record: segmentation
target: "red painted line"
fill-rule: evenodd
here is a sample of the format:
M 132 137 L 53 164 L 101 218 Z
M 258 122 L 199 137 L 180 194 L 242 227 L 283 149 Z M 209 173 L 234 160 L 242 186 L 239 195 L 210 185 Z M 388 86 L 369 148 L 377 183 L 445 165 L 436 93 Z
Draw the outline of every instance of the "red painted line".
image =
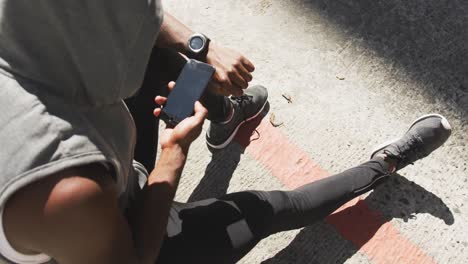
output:
M 326 218 L 326 222 L 334 226 L 344 238 L 354 243 L 358 248 L 360 252 L 366 254 L 374 263 L 397 263 L 401 264 L 408 263 L 436 263 L 434 259 L 429 256 L 405 237 L 389 222 L 385 222 L 378 211 L 370 209 L 365 201 L 357 199 L 351 201 Z M 246 152 L 259 162 L 267 169 L 287 188 L 292 189 L 331 175 L 309 158 L 309 156 L 297 146 L 289 141 L 279 130 L 275 128 L 267 121 L 257 120 L 242 127 L 236 137 L 236 141 L 246 148 Z M 253 133 L 254 129 L 258 132 Z

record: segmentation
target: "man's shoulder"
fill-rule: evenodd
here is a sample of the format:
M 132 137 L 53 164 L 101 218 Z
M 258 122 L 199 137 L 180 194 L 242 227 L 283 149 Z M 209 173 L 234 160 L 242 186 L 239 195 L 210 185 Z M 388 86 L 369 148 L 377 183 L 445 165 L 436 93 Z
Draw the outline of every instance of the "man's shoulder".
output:
M 32 251 L 50 253 L 51 248 L 55 248 L 67 245 L 67 240 L 77 236 L 77 232 L 90 232 L 99 221 L 106 221 L 104 212 L 114 205 L 117 210 L 117 194 L 115 186 L 115 182 L 105 168 L 99 165 L 89 165 L 62 171 L 37 182 L 31 184 L 19 190 L 7 201 L 4 211 L 3 219 L 6 236 L 14 248 L 25 252 Z

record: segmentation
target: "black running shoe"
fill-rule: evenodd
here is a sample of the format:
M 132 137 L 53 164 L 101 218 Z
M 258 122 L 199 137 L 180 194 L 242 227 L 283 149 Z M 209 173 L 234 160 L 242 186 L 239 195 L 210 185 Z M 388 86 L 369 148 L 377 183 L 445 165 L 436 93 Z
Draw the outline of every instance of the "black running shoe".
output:
M 416 120 L 405 134 L 401 138 L 384 144 L 379 147 L 372 153 L 371 158 L 378 154 L 384 154 L 391 159 L 397 161 L 396 170 L 401 169 L 414 162 L 427 156 L 446 142 L 451 134 L 451 126 L 445 117 L 438 114 L 430 114 L 421 117 Z
M 227 122 L 223 123 L 211 122 L 211 123 L 206 135 L 207 144 L 211 147 L 217 149 L 221 149 L 227 146 L 233 139 L 241 125 L 257 117 L 263 110 L 267 102 L 268 94 L 267 89 L 262 86 L 254 86 L 245 90 L 243 95 L 238 97 L 231 96 L 230 99 L 234 111 L 231 119 Z

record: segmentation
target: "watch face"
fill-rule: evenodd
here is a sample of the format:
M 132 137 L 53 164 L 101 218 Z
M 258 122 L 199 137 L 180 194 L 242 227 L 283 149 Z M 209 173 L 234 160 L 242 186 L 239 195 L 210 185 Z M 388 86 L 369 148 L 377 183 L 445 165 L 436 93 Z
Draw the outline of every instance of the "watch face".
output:
M 195 36 L 197 37 L 193 37 L 190 42 L 190 46 L 193 50 L 197 51 L 202 49 L 204 45 L 204 41 L 201 37 Z

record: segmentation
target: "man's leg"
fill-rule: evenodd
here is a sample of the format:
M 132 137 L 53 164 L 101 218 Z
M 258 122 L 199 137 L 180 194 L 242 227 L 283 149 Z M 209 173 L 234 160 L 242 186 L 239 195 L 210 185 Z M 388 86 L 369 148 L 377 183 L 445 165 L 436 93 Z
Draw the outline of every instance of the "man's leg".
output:
M 371 160 L 361 165 L 334 176 L 311 183 L 291 191 L 251 191 L 229 194 L 217 199 L 212 199 L 186 204 L 175 203 L 170 216 L 166 236 L 158 263 L 235 263 L 251 250 L 260 240 L 274 233 L 303 227 L 321 220 L 350 200 L 373 189 L 385 180 L 389 178 L 391 173 L 404 167 L 428 155 L 443 144 L 449 137 L 451 133 L 451 126 L 445 118 L 439 115 L 427 115 L 416 120 L 405 134 L 399 139 L 383 146 L 374 152 Z
M 304 227 L 316 221 L 322 220 L 347 202 L 371 190 L 389 178 L 392 170 L 392 166 L 381 158 L 378 157 L 361 165 L 343 172 L 334 176 L 317 181 L 298 188 L 292 191 L 286 192 L 277 191 L 273 192 L 263 192 L 258 194 L 271 204 L 274 212 L 274 216 L 270 223 L 270 227 L 265 230 L 265 236 L 275 233 L 287 230 L 291 230 Z
M 221 122 L 225 121 L 230 114 L 232 107 L 229 98 L 224 96 L 215 94 L 207 90 L 202 97 L 200 101 L 203 105 L 208 111 L 207 119 L 213 122 Z
M 186 204 L 175 203 L 169 220 L 167 237 L 163 245 L 158 263 L 235 263 L 251 250 L 260 240 L 274 233 L 304 227 L 312 224 L 323 219 L 346 202 L 374 188 L 389 176 L 389 165 L 381 157 L 339 174 L 301 187 L 292 191 L 248 191 L 229 194 L 217 199 L 212 199 Z

